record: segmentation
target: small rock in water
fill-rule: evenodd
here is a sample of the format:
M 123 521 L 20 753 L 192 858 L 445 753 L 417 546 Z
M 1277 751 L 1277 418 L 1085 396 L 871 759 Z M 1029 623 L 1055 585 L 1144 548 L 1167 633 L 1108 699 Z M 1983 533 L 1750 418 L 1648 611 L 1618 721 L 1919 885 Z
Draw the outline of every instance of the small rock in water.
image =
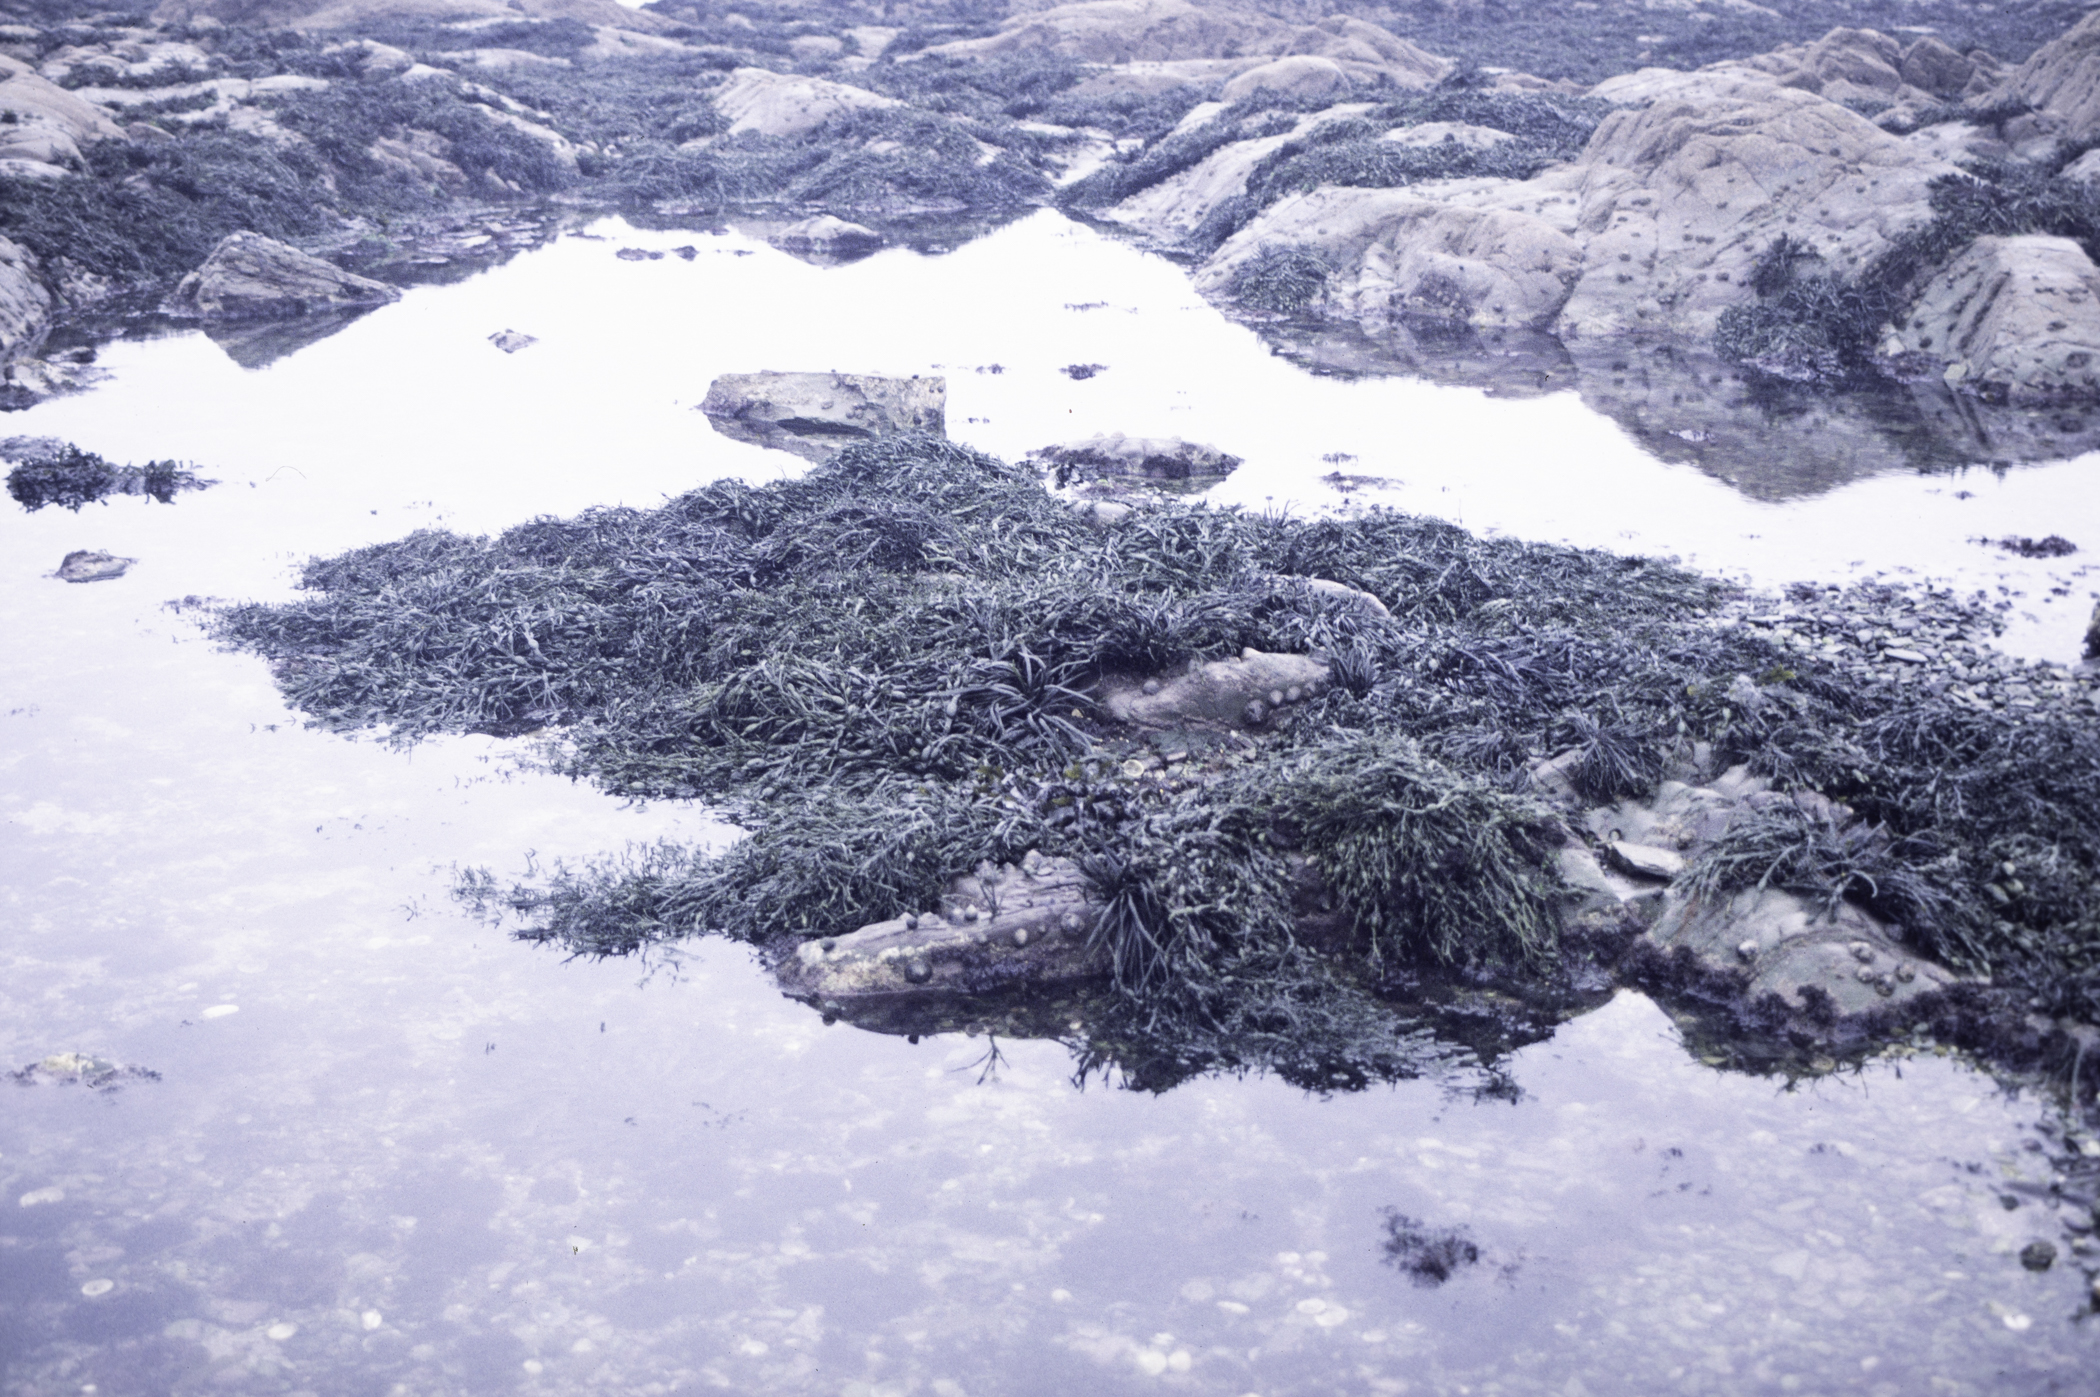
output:
M 661 251 L 650 250 L 637 247 L 623 247 L 614 254 L 618 259 L 626 261 L 661 260 L 664 255 Z
M 1068 365 L 1060 371 L 1077 382 L 1089 379 L 1106 370 L 1106 365 L 1095 363 Z
M 56 576 L 70 583 L 85 583 L 121 577 L 137 559 L 116 556 L 105 552 L 86 550 L 77 550 L 66 555 L 58 568 Z
M 2039 1273 L 2050 1269 L 2057 1257 L 2057 1250 L 2053 1243 L 2038 1240 L 2029 1243 L 2020 1251 L 2019 1256 L 2022 1266 L 2030 1271 Z
M 516 352 L 537 342 L 536 337 L 507 328 L 489 336 L 489 342 L 508 354 Z

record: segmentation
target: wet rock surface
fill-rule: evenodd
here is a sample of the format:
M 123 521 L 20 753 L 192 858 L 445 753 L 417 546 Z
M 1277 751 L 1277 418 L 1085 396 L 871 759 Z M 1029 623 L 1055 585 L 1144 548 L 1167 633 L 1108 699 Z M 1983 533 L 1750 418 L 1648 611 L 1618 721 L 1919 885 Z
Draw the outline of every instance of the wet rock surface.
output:
M 75 550 L 65 556 L 55 574 L 60 579 L 70 583 L 86 583 L 119 578 L 138 560 L 95 550 Z
M 945 433 L 946 382 L 942 377 L 889 378 L 867 374 L 763 372 L 722 375 L 713 381 L 700 407 L 716 430 L 739 441 L 791 452 L 813 461 L 824 461 L 855 442 L 906 432 Z
M 1073 443 L 1042 447 L 1032 453 L 1030 459 L 1040 463 L 1058 488 L 1096 483 L 1112 486 L 1136 484 L 1201 489 L 1222 480 L 1242 463 L 1241 459 L 1208 445 L 1175 438 L 1132 437 L 1113 432 Z
M 951 884 L 937 906 L 866 926 L 846 935 L 802 942 L 776 971 L 785 991 L 834 1012 L 884 1000 L 994 993 L 1014 989 L 1037 991 L 1101 978 L 1109 969 L 1105 950 L 1091 937 L 1103 902 L 1093 884 L 1071 860 L 1030 855 L 1017 865 L 985 866 Z

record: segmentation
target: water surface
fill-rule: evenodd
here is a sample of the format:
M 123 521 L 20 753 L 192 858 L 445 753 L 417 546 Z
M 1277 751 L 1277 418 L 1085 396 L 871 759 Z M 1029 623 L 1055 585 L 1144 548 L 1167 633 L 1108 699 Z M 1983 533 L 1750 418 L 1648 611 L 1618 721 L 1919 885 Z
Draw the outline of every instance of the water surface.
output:
M 1963 542 L 1971 534 L 2070 532 L 2092 518 L 2092 459 L 1955 479 L 1888 476 L 1777 506 L 1653 457 L 1569 395 L 1505 403 L 1462 388 L 1307 376 L 1193 298 L 1181 271 L 1045 214 L 937 260 L 895 251 L 846 268 L 812 268 L 744 239 L 600 229 L 461 284 L 426 288 L 263 370 L 242 369 L 199 333 L 112 345 L 103 389 L 9 417 L 8 430 L 59 435 L 121 461 L 181 455 L 224 483 L 166 508 L 139 501 L 0 517 L 0 1064 L 77 1051 L 159 1073 L 112 1089 L 0 1084 L 0 1386 L 11 1393 L 316 1392 L 1218 1393 L 2084 1392 L 2098 1357 L 2078 1257 L 2035 1275 L 2016 1259 L 2026 1242 L 2067 1240 L 2047 1193 L 2046 1108 L 1945 1057 L 1896 1058 L 1798 1087 L 1705 1068 L 1647 999 L 1627 993 L 1506 1063 L 1516 1094 L 1476 1097 L 1463 1075 L 1322 1099 L 1267 1080 L 1204 1079 L 1159 1097 L 1077 1083 L 1058 1044 L 865 1035 L 782 999 L 741 948 L 703 942 L 674 967 L 562 962 L 467 919 L 446 896 L 454 867 L 590 854 L 649 837 L 724 838 L 702 810 L 629 807 L 529 768 L 524 745 L 458 738 L 403 751 L 303 730 L 254 658 L 215 652 L 172 598 L 287 596 L 297 561 L 436 523 L 474 531 L 608 503 L 647 504 L 724 473 L 768 480 L 801 464 L 717 437 L 692 408 L 718 371 L 800 367 L 949 375 L 951 433 L 1004 455 L 1105 430 L 1192 435 L 1248 458 L 1218 497 L 1305 509 L 1334 504 L 1326 453 L 1402 482 L 1378 498 L 1512 533 L 1668 553 L 1769 581 L 1885 570 L 2019 590 L 2014 643 L 2068 660 L 2079 558 L 2030 564 Z M 1435 1287 L 1388 1263 L 1391 1215 L 1466 1234 L 1479 1258 Z M 70 587 L 44 575 L 80 546 L 140 558 L 119 581 Z M 695 257 L 623 263 L 614 249 L 691 243 Z M 506 326 L 541 337 L 515 356 L 484 342 Z

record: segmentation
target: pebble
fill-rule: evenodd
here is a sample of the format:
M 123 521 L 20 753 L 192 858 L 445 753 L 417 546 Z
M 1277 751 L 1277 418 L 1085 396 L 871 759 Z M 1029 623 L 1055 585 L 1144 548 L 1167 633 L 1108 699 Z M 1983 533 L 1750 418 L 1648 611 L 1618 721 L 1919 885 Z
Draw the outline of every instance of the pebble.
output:
M 925 984 L 931 979 L 932 972 L 930 964 L 922 959 L 915 959 L 907 962 L 904 973 L 908 982 L 914 984 Z
M 2037 1240 L 2029 1243 L 2020 1250 L 2019 1257 L 2020 1263 L 2027 1270 L 2038 1273 L 2049 1270 L 2058 1256 L 2057 1248 L 2049 1241 Z

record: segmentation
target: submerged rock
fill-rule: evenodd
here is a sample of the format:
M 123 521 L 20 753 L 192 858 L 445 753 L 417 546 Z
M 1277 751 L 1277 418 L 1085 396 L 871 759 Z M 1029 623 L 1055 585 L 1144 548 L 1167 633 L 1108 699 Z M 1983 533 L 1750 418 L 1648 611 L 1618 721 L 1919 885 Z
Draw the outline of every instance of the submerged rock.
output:
M 1193 484 L 1207 485 L 1221 479 L 1242 464 L 1242 460 L 1208 445 L 1175 438 L 1131 437 L 1114 432 L 1078 442 L 1042 447 L 1031 456 L 1048 470 L 1057 487 L 1089 482 L 1184 485 Z
M 900 378 L 833 373 L 764 372 L 722 375 L 713 381 L 700 407 L 719 433 L 755 445 L 788 451 L 820 463 L 855 442 L 905 432 L 945 435 L 945 378 L 937 377 Z
M 121 577 L 138 560 L 91 550 L 77 550 L 65 555 L 55 575 L 68 583 L 85 583 Z
M 261 318 L 299 316 L 313 311 L 377 306 L 400 298 L 397 288 L 346 271 L 291 246 L 252 232 L 236 232 L 223 239 L 199 268 L 183 279 L 164 307 L 169 313 L 217 318 Z

